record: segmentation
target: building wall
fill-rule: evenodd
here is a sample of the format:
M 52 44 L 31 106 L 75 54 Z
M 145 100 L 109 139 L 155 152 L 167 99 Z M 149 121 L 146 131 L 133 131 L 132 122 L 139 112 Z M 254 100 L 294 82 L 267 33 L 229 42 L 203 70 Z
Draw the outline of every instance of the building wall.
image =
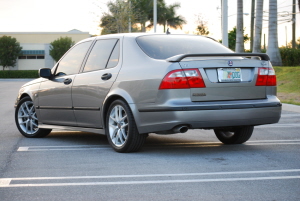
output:
M 50 47 L 50 43 L 62 37 L 71 37 L 74 42 L 76 43 L 91 36 L 88 32 L 83 32 L 76 30 L 72 30 L 68 32 L 0 32 L 0 37 L 5 36 L 3 35 L 10 36 L 16 38 L 22 47 L 22 51 L 25 50 L 43 50 L 45 55 L 38 55 L 40 56 L 44 56 L 44 59 L 26 59 L 30 57 L 27 57 L 22 59 L 18 59 L 16 67 L 11 67 L 6 70 L 37 70 L 41 68 L 52 68 L 55 64 L 55 62 L 49 53 Z

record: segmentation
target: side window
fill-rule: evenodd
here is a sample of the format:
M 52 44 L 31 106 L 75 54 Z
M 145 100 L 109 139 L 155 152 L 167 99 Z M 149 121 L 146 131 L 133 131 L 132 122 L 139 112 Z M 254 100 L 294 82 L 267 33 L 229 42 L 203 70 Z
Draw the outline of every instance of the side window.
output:
M 118 41 L 118 39 L 110 39 L 108 40 L 98 40 L 95 44 L 88 58 L 84 68 L 84 72 L 94 71 L 96 70 L 105 69 L 108 63 L 111 59 L 109 58 L 113 56 L 115 51 L 114 52 L 113 50 L 116 45 L 116 43 L 120 43 Z
M 79 73 L 78 72 L 81 66 L 83 60 L 92 42 L 93 41 L 90 41 L 88 42 L 81 43 L 72 48 L 60 62 L 59 61 L 58 67 L 56 71 L 56 76 L 67 75 Z
M 120 43 L 118 40 L 117 43 L 115 46 L 110 58 L 106 68 L 111 68 L 117 66 L 117 65 L 119 61 L 120 44 Z

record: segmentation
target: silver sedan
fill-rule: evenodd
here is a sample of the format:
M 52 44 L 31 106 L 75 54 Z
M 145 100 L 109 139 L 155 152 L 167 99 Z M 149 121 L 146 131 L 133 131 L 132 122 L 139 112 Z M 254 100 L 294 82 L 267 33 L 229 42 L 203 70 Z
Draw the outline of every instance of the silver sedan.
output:
M 140 149 L 149 133 L 164 134 L 184 133 L 189 129 L 213 129 L 218 139 L 225 144 L 233 144 L 244 143 L 251 137 L 254 126 L 279 122 L 281 111 L 281 104 L 276 95 L 276 76 L 267 54 L 247 54 L 235 53 L 212 39 L 204 36 L 160 34 L 137 34 L 120 34 L 100 36 L 86 39 L 73 46 L 57 63 L 52 69 L 42 68 L 39 72 L 40 78 L 25 84 L 20 90 L 15 105 L 16 109 L 15 116 L 16 124 L 21 134 L 27 137 L 43 137 L 49 134 L 52 129 L 60 129 L 86 131 L 98 133 L 107 135 L 108 141 L 117 152 L 132 152 Z

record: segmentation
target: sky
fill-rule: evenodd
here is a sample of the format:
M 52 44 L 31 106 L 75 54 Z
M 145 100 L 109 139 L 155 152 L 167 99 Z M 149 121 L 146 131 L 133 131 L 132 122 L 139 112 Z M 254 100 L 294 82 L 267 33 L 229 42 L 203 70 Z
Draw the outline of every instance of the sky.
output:
M 0 32 L 65 32 L 73 29 L 77 29 L 84 32 L 88 32 L 93 35 L 100 35 L 100 30 L 99 25 L 102 14 L 108 10 L 106 4 L 109 0 L 18 0 L 0 0 Z M 182 30 L 169 30 L 173 33 L 180 33 L 193 34 L 197 26 L 196 21 L 198 15 L 201 15 L 206 22 L 210 32 L 210 36 L 218 40 L 221 39 L 221 0 L 164 0 L 168 5 L 177 2 L 181 4 L 181 8 L 177 9 L 177 13 L 186 19 L 187 23 Z M 290 42 L 292 38 L 292 22 L 288 22 L 284 19 L 291 19 L 292 7 L 292 0 L 278 0 L 278 11 L 280 15 L 278 21 L 279 46 L 285 45 L 286 41 Z M 228 29 L 231 30 L 236 24 L 236 10 L 237 0 L 228 0 Z M 250 36 L 251 6 L 251 0 L 244 0 L 244 21 L 245 33 Z M 268 6 L 269 0 L 264 1 L 265 20 L 263 26 L 263 34 L 266 34 L 267 41 L 268 25 L 267 19 L 268 13 Z M 300 38 L 300 17 L 298 5 L 297 4 L 296 13 L 296 38 Z M 157 32 L 163 32 L 162 27 L 158 27 Z M 245 44 L 245 48 L 249 48 L 249 44 Z

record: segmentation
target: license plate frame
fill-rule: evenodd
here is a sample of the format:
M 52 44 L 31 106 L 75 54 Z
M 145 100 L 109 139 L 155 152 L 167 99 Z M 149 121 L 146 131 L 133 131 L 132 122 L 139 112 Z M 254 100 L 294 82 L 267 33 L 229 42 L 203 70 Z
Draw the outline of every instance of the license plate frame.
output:
M 240 82 L 242 81 L 242 77 L 241 68 L 219 68 L 217 69 L 218 77 L 218 81 L 223 83 L 226 82 Z

